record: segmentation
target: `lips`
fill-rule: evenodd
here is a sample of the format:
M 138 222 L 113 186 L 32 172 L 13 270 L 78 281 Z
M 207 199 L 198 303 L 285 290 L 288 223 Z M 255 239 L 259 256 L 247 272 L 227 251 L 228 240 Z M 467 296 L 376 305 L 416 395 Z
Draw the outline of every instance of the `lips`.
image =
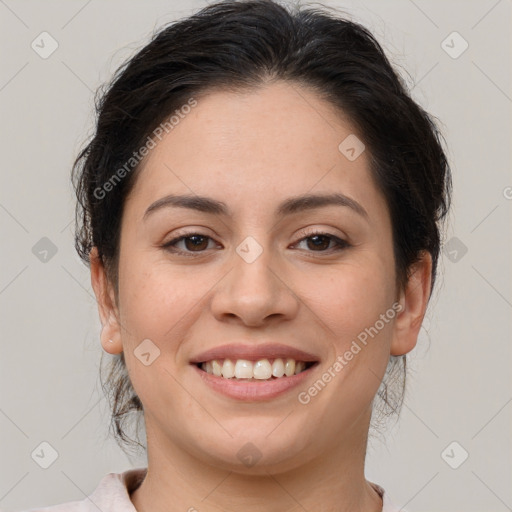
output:
M 215 393 L 236 401 L 249 402 L 262 402 L 276 399 L 289 393 L 300 386 L 307 387 L 307 381 L 314 377 L 316 364 L 298 374 L 269 380 L 239 379 L 218 377 L 200 369 L 197 365 L 192 364 L 191 367 L 195 373 L 206 386 Z
M 242 359 L 254 362 L 263 359 L 273 359 L 280 358 L 285 359 L 290 358 L 296 361 L 313 362 L 317 362 L 320 360 L 318 356 L 299 349 L 282 344 L 263 344 L 259 345 L 229 344 L 215 347 L 192 357 L 190 363 L 195 365 L 214 360 L 225 360 L 223 359 L 237 360 Z

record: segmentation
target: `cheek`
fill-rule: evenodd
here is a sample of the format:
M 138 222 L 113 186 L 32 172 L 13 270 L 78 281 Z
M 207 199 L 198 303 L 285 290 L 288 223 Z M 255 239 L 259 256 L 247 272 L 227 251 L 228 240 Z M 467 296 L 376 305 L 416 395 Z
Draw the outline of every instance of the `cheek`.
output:
M 173 405 L 179 403 L 181 407 L 192 407 L 192 400 L 178 383 L 182 380 L 177 370 L 182 366 L 180 347 L 197 321 L 201 311 L 200 302 L 205 290 L 199 286 L 194 286 L 194 280 L 178 269 L 146 259 L 144 262 L 127 261 L 123 271 L 120 265 L 120 285 L 123 281 L 121 301 L 122 323 L 123 333 L 122 337 L 126 363 L 134 389 L 148 411 L 158 409 L 169 412 L 165 414 L 165 421 L 171 426 L 178 415 L 172 415 Z M 146 366 L 140 357 L 143 352 L 149 352 L 150 363 Z M 144 340 L 150 339 L 152 344 L 146 344 L 144 351 L 138 348 Z
M 204 287 L 200 286 L 201 280 L 195 278 L 178 267 L 174 268 L 161 262 L 150 261 L 150 258 L 139 257 L 125 260 L 124 265 L 120 265 L 120 287 L 122 320 L 125 332 L 123 342 L 127 342 L 131 345 L 138 344 L 143 339 L 148 338 L 152 340 L 159 346 L 176 337 L 179 332 L 195 318 L 195 311 L 204 293 Z
M 346 408 L 346 412 L 356 414 L 361 404 L 369 404 L 374 397 L 389 360 L 395 314 L 392 306 L 395 300 L 394 293 L 394 275 L 387 272 L 387 266 L 374 265 L 352 265 L 340 272 L 335 281 L 329 280 L 329 293 L 321 310 L 322 320 L 330 329 L 329 338 L 331 342 L 331 359 L 327 364 L 335 376 L 330 391 L 323 398 L 336 404 L 335 410 Z
M 298 282 L 302 282 L 303 290 L 308 290 L 307 299 L 312 308 L 322 321 L 329 329 L 331 336 L 336 340 L 337 350 L 341 349 L 362 331 L 375 324 L 381 315 L 390 309 L 394 301 L 394 273 L 389 270 L 387 262 L 373 260 L 365 262 L 363 257 L 359 262 L 342 265 L 334 271 L 329 273 L 322 271 L 314 273 L 309 273 L 297 278 Z M 388 323 L 383 331 L 389 330 Z
M 396 312 L 392 307 L 395 300 L 394 274 L 387 273 L 387 266 L 348 265 L 335 276 L 314 281 L 325 291 L 323 295 L 318 294 L 313 300 L 316 304 L 315 313 L 321 321 L 317 324 L 326 326 L 328 330 L 325 340 L 331 344 L 331 355 L 325 366 L 325 371 L 320 380 L 330 383 L 325 386 L 329 391 L 314 399 L 329 407 L 336 419 L 333 424 L 344 424 L 339 418 L 344 417 L 347 422 L 358 415 L 369 406 L 375 395 L 389 360 L 391 340 Z

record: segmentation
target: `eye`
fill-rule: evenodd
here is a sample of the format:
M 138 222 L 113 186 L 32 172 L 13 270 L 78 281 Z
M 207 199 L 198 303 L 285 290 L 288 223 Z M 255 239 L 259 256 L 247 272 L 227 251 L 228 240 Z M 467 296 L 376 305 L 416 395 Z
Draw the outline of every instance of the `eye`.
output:
M 187 233 L 173 239 L 165 243 L 162 247 L 170 252 L 193 256 L 194 255 L 189 253 L 200 253 L 209 248 L 208 245 L 209 241 L 214 241 L 209 236 L 198 233 Z M 184 249 L 177 247 L 179 243 L 184 243 Z
M 162 247 L 168 251 L 186 256 L 194 256 L 214 247 L 209 247 L 209 242 L 213 242 L 212 238 L 206 235 L 199 233 L 185 233 L 165 243 Z M 324 253 L 340 251 L 351 246 L 347 241 L 329 233 L 318 231 L 309 233 L 295 244 L 296 247 L 305 242 L 308 252 L 317 252 Z M 179 244 L 184 244 L 180 247 L 179 248 Z
M 316 231 L 311 233 L 310 233 L 299 241 L 296 246 L 306 242 L 306 247 L 310 250 L 307 252 L 323 252 L 340 251 L 349 247 L 351 245 L 346 241 L 329 233 Z M 330 245 L 334 243 L 334 247 Z

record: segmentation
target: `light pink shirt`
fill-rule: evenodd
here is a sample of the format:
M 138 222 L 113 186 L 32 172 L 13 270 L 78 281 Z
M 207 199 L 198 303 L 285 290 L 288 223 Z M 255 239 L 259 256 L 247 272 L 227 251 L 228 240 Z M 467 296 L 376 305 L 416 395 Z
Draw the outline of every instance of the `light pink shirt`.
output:
M 88 497 L 83 500 L 64 503 L 52 506 L 27 510 L 26 512 L 98 512 L 99 509 L 103 512 L 137 512 L 130 499 L 130 495 L 142 482 L 146 474 L 147 468 L 136 468 L 120 473 L 110 473 L 104 476 L 96 488 Z M 379 485 L 371 483 L 383 499 L 383 507 L 382 512 L 406 512 L 392 504 L 389 497 Z

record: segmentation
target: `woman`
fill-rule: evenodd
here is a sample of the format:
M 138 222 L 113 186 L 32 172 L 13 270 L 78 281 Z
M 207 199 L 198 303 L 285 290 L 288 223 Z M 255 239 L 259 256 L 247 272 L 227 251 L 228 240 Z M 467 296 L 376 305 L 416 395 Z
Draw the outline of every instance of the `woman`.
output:
M 364 461 L 372 414 L 398 413 L 403 391 L 406 355 L 414 348 L 436 276 L 441 224 L 450 205 L 450 173 L 437 128 L 429 115 L 413 101 L 372 35 L 365 28 L 319 9 L 289 9 L 269 0 L 220 2 L 167 27 L 119 70 L 99 103 L 97 126 L 93 139 L 77 158 L 74 175 L 78 199 L 77 251 L 89 265 L 102 325 L 101 344 L 114 360 L 105 388 L 112 400 L 114 424 L 120 443 L 131 442 L 124 429 L 127 412 L 142 411 L 147 437 L 148 467 L 106 475 L 87 499 L 44 509 L 50 511 L 287 511 L 386 512 L 398 510 L 382 487 L 365 479 Z

